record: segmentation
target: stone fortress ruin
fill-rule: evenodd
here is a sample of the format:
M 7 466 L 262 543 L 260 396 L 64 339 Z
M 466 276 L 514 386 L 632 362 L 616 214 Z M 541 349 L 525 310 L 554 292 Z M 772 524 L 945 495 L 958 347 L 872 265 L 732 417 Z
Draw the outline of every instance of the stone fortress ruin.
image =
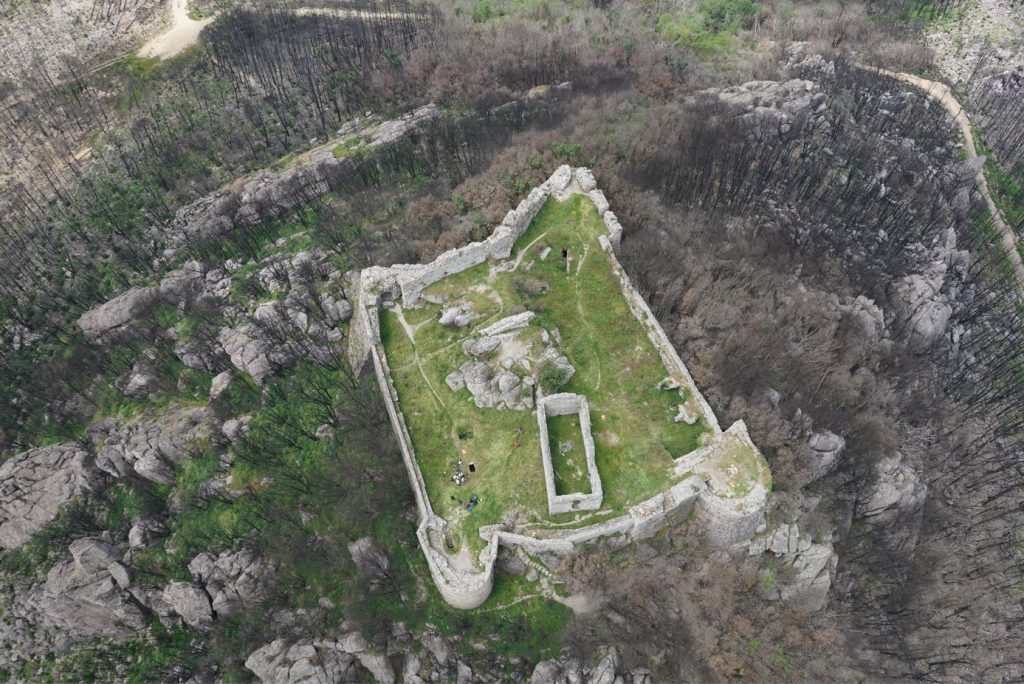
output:
M 771 480 L 768 467 L 739 420 L 724 432 L 667 336 L 615 256 L 623 229 L 588 169 L 562 166 L 509 213 L 489 238 L 446 252 L 429 264 L 366 268 L 355 275 L 356 304 L 349 335 L 349 360 L 357 371 L 371 360 L 413 489 L 418 515 L 417 536 L 434 581 L 445 600 L 456 608 L 469 609 L 482 605 L 492 590 L 498 546 L 520 547 L 527 553 L 565 555 L 581 544 L 598 539 L 638 540 L 651 536 L 666 525 L 694 514 L 706 527 L 709 541 L 727 547 L 746 542 L 762 524 Z M 422 419 L 404 412 L 382 334 L 381 317 L 393 310 L 412 312 L 445 303 L 445 297 L 429 292 L 430 286 L 487 263 L 493 273 L 518 269 L 534 242 L 513 251 L 549 198 L 561 202 L 581 194 L 595 207 L 606 232 L 597 238 L 630 314 L 642 328 L 665 372 L 658 389 L 682 399 L 674 422 L 703 428 L 698 446 L 683 455 L 672 455 L 666 474 L 668 484 L 655 494 L 615 509 L 608 506 L 609 485 L 598 472 L 602 457 L 601 445 L 595 446 L 592 420 L 603 421 L 604 415 L 591 416 L 594 397 L 566 391 L 546 392 L 536 380 L 539 362 L 570 377 L 574 370 L 551 339 L 559 333 L 535 326 L 533 311 L 518 312 L 482 327 L 462 341 L 460 359 L 471 358 L 443 379 L 453 393 L 468 389 L 468 400 L 481 410 L 535 411 L 540 452 L 515 451 L 516 458 L 542 472 L 548 516 L 559 516 L 559 523 L 526 525 L 514 515 L 475 530 L 485 544 L 473 560 L 453 551 L 452 536 L 456 513 L 464 518 L 461 503 L 458 511 L 431 491 L 415 450 L 409 422 Z M 548 425 L 561 417 L 569 418 L 582 445 L 583 467 L 575 465 L 586 491 L 558 492 Z M 504 356 L 497 367 L 485 363 L 489 355 L 519 343 L 527 334 L 543 340 L 544 352 L 539 355 Z M 468 328 L 477 314 L 462 304 L 441 310 L 441 325 Z M 538 258 L 544 260 L 552 249 L 545 247 Z M 425 383 L 428 379 L 421 365 L 418 370 Z M 444 506 L 455 513 L 438 514 Z M 438 393 L 429 385 L 422 392 Z M 406 332 L 411 326 L 401 317 Z

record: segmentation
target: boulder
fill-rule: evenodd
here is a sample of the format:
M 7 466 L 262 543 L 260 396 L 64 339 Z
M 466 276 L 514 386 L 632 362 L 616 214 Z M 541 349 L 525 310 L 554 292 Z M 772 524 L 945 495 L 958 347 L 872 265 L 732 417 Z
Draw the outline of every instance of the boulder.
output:
M 78 320 L 78 324 L 89 341 L 98 343 L 124 340 L 134 335 L 132 324 L 145 314 L 160 301 L 160 287 L 141 287 L 131 289 L 112 299 L 100 306 L 84 313 Z
M 249 323 L 243 323 L 234 328 L 223 328 L 218 335 L 218 339 L 234 366 L 244 372 L 249 373 L 257 384 L 262 384 L 265 378 L 275 373 L 281 368 L 293 362 L 291 356 L 267 341 L 262 339 L 256 326 Z
M 338 638 L 310 639 L 291 643 L 281 638 L 256 650 L 247 659 L 244 665 L 263 682 L 278 684 L 321 684 L 325 682 L 342 682 L 365 681 L 367 671 L 378 683 L 391 684 L 395 683 L 395 673 L 386 656 L 371 649 L 364 638 L 359 633 L 349 633 Z
M 203 290 L 205 283 L 205 272 L 202 264 L 193 260 L 183 264 L 181 268 L 170 271 L 164 276 L 159 285 L 159 291 L 162 299 L 168 304 L 176 305 L 182 302 L 191 302 Z
M 221 428 L 221 432 L 228 441 L 233 443 L 239 440 L 249 432 L 249 425 L 252 419 L 252 415 L 245 415 L 237 418 L 232 418 L 225 421 Z
M 359 667 L 355 657 L 334 647 L 329 642 L 317 641 L 303 642 L 290 644 L 281 638 L 254 651 L 245 661 L 246 668 L 253 672 L 261 682 L 276 684 L 322 684 L 328 682 L 339 682 L 358 681 Z
M 123 422 L 113 417 L 107 417 L 89 426 L 88 431 L 97 451 L 96 464 L 98 468 L 116 477 L 124 477 L 133 473 L 152 481 L 164 484 L 173 483 L 173 466 L 178 465 L 202 448 L 211 435 L 212 412 L 206 407 L 191 407 L 173 404 L 161 413 L 150 412 Z
M 830 542 L 818 544 L 801 535 L 796 522 L 776 528 L 751 544 L 751 553 L 770 553 L 778 559 L 778 565 L 773 568 L 766 568 L 761 571 L 761 580 L 762 593 L 771 600 L 781 600 L 798 609 L 810 612 L 818 611 L 825 606 L 832 580 L 839 558 Z
M 88 453 L 76 444 L 58 444 L 30 450 L 14 456 L 0 466 L 0 549 L 12 549 L 20 546 L 47 523 L 54 519 L 64 504 L 92 489 L 96 473 L 89 462 Z
M 161 521 L 157 519 L 141 519 L 133 522 L 128 534 L 129 547 L 133 549 L 142 548 L 149 545 L 153 540 L 167 535 L 168 530 L 165 524 Z
M 172 582 L 163 590 L 163 599 L 188 625 L 201 631 L 206 631 L 212 627 L 214 617 L 209 596 L 198 586 L 183 582 Z
M 174 353 L 183 364 L 189 368 L 205 372 L 213 372 L 220 368 L 225 359 L 224 351 L 220 345 L 206 339 L 190 339 L 175 347 Z
M 147 349 L 134 363 L 130 372 L 122 376 L 115 381 L 115 386 L 127 397 L 140 399 L 147 398 L 149 394 L 157 390 L 159 382 L 158 375 L 154 365 L 155 353 Z
M 504 318 L 479 331 L 479 334 L 484 337 L 498 335 L 513 330 L 519 329 L 527 326 L 535 318 L 536 314 L 531 311 L 526 311 L 521 313 L 512 315 Z
M 498 337 L 489 336 L 475 339 L 471 338 L 464 341 L 462 347 L 464 352 L 472 357 L 483 358 L 489 355 L 501 346 L 502 339 Z
M 120 549 L 98 539 L 86 538 L 75 540 L 69 547 L 71 559 L 59 562 L 51 568 L 44 583 L 37 585 L 16 600 L 11 609 L 11 615 L 43 628 L 54 630 L 73 640 L 98 637 L 128 637 L 142 632 L 146 626 L 146 618 L 111 573 L 110 568 L 116 566 L 124 554 Z M 131 581 L 117 570 L 121 582 Z
M 908 345 L 912 350 L 921 353 L 931 347 L 945 331 L 952 314 L 952 308 L 947 301 L 946 296 L 941 293 L 945 272 L 941 269 L 933 269 L 931 273 L 909 275 L 895 282 L 890 288 L 890 296 L 893 301 L 898 321 L 905 331 Z
M 466 326 L 478 316 L 467 303 L 456 306 L 443 309 L 440 315 L 439 322 L 443 326 L 455 328 L 461 328 Z
M 905 462 L 901 454 L 897 453 L 881 459 L 875 466 L 875 481 L 869 494 L 858 501 L 856 512 L 867 524 L 880 530 L 887 547 L 895 551 L 910 550 L 916 545 L 928 487 L 922 482 L 913 468 Z
M 349 544 L 348 549 L 355 565 L 361 574 L 369 581 L 371 589 L 375 589 L 387 575 L 390 570 L 390 561 L 386 553 L 376 545 L 370 537 L 363 537 Z
M 199 554 L 189 564 L 189 569 L 194 578 L 205 586 L 206 592 L 211 599 L 212 608 L 218 617 L 229 617 L 253 608 L 260 604 L 269 594 L 272 587 L 274 571 L 269 562 L 247 549 L 236 553 L 225 552 L 216 557 L 208 553 Z
M 840 310 L 849 322 L 856 337 L 861 338 L 870 343 L 875 344 L 888 337 L 888 333 L 883 312 L 872 300 L 862 295 L 860 295 L 847 303 L 839 305 Z
M 812 433 L 808 440 L 812 457 L 811 468 L 812 478 L 817 479 L 825 476 L 834 469 L 845 446 L 845 439 L 827 430 L 826 431 Z
M 221 396 L 226 391 L 230 384 L 233 377 L 231 371 L 223 371 L 214 377 L 211 382 L 209 397 L 211 401 L 215 400 Z

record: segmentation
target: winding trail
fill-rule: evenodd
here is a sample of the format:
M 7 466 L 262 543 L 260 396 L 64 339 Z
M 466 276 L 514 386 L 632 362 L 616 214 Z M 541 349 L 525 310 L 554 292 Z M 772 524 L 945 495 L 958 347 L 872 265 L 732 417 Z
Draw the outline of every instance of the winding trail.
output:
M 1024 285 L 1024 263 L 1018 250 L 1017 238 L 993 200 L 988 187 L 982 164 L 978 163 L 978 156 L 971 123 L 965 110 L 947 85 L 904 72 L 896 72 L 881 68 L 862 65 L 864 69 L 888 76 L 912 85 L 925 92 L 928 97 L 936 100 L 946 108 L 960 129 L 964 139 L 964 146 L 968 161 L 977 167 L 976 176 L 977 187 L 983 196 L 994 223 L 1000 234 L 1002 243 L 1019 280 Z

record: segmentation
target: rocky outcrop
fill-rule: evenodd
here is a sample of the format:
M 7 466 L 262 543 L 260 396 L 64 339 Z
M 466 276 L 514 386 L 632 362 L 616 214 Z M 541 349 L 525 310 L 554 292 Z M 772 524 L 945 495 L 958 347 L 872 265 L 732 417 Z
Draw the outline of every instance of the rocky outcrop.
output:
M 24 544 L 32 535 L 56 517 L 61 507 L 73 498 L 84 494 L 92 488 L 95 474 L 86 451 L 76 444 L 58 444 L 30 450 L 17 455 L 0 465 L 0 549 L 12 549 Z
M 175 347 L 174 352 L 183 365 L 193 369 L 205 372 L 214 372 L 221 368 L 226 359 L 222 344 L 215 340 L 199 339 L 192 338 L 181 342 Z
M 906 462 L 900 453 L 882 458 L 876 465 L 874 484 L 866 496 L 858 501 L 856 512 L 865 522 L 880 532 L 887 547 L 895 551 L 911 550 L 916 546 L 927 493 L 927 488 L 913 468 Z
M 822 432 L 812 433 L 807 441 L 811 451 L 811 473 L 814 480 L 825 476 L 834 469 L 845 446 L 845 439 L 827 430 Z
M 122 376 L 115 381 L 115 387 L 129 398 L 143 399 L 147 397 L 158 389 L 159 379 L 155 364 L 155 353 L 151 350 L 145 350 L 134 363 L 131 371 Z
M 163 601 L 190 626 L 201 631 L 207 631 L 212 627 L 214 619 L 210 598 L 203 589 L 193 584 L 182 582 L 171 582 L 163 591 Z
M 257 384 L 262 384 L 266 378 L 292 362 L 292 357 L 262 338 L 257 327 L 250 323 L 243 323 L 233 328 L 223 328 L 217 338 L 234 366 L 240 370 L 249 374 Z
M 87 339 L 93 342 L 113 342 L 129 338 L 134 332 L 132 324 L 160 301 L 160 287 L 141 287 L 130 289 L 96 308 L 86 312 L 79 318 L 78 323 Z
M 814 82 L 801 79 L 792 79 L 784 82 L 766 81 L 754 81 L 724 89 L 713 89 L 705 92 L 717 95 L 720 100 L 734 106 L 740 113 L 739 115 L 754 135 L 771 134 L 780 139 L 788 139 L 799 134 L 809 118 L 824 111 L 826 96 Z
M 479 316 L 472 309 L 472 307 L 466 304 L 456 306 L 443 309 L 440 315 L 439 322 L 442 326 L 457 328 L 463 328 Z
M 445 380 L 449 387 L 456 391 L 465 388 L 469 390 L 477 407 L 502 409 L 527 410 L 533 407 L 533 399 L 531 390 L 532 378 L 523 379 L 511 371 L 504 369 L 496 371 L 488 364 L 480 361 L 471 361 L 463 364 L 459 370 L 448 375 Z
M 364 537 L 349 544 L 348 548 L 354 564 L 362 576 L 367 579 L 371 590 L 377 589 L 390 570 L 390 561 L 386 553 L 376 545 L 370 537 Z
M 832 579 L 838 563 L 838 556 L 830 542 L 814 543 L 806 537 L 802 537 L 796 522 L 775 529 L 751 544 L 751 554 L 771 553 L 777 559 L 776 563 L 760 572 L 762 593 L 771 600 L 781 600 L 801 610 L 811 612 L 819 610 L 825 606 Z
M 439 110 L 435 104 L 428 104 L 390 120 L 381 122 L 361 121 L 357 125 L 366 126 L 361 131 L 354 127 L 346 130 L 344 140 L 336 139 L 303 155 L 303 163 L 292 165 L 285 169 L 263 169 L 233 184 L 228 190 L 211 194 L 179 210 L 170 237 L 174 244 L 196 246 L 222 237 L 234 229 L 253 225 L 267 218 L 280 216 L 282 212 L 295 208 L 300 201 L 307 201 L 325 194 L 330 190 L 330 181 L 352 161 L 334 157 L 333 150 L 339 143 L 358 135 L 367 150 L 392 144 L 439 115 Z M 173 256 L 173 249 L 166 256 Z
M 207 407 L 188 407 L 175 404 L 159 415 L 150 413 L 123 423 L 111 416 L 89 426 L 89 432 L 97 451 L 96 466 L 116 477 L 124 477 L 133 473 L 151 481 L 166 484 L 173 483 L 173 466 L 181 464 L 184 460 L 204 447 L 211 433 L 212 412 Z
M 147 624 L 143 613 L 122 586 L 131 580 L 124 567 L 119 564 L 124 552 L 100 539 L 76 539 L 70 546 L 71 559 L 62 561 L 51 568 L 44 583 L 33 588 L 17 600 L 11 609 L 11 614 L 32 624 L 57 631 L 74 639 L 97 637 L 127 637 L 142 631 Z
M 394 684 L 395 674 L 386 656 L 373 650 L 359 632 L 351 632 L 339 638 L 312 639 L 295 642 L 279 639 L 256 650 L 245 660 L 245 666 L 263 682 L 277 684 L 320 684 L 324 682 L 338 682 L 363 681 L 368 673 L 374 680 L 383 684 Z
M 585 666 L 579 659 L 566 657 L 541 661 L 536 666 L 529 681 L 532 684 L 648 684 L 652 683 L 650 671 L 643 668 L 639 668 L 626 672 L 619 672 L 620 660 L 616 647 L 602 647 L 597 650 L 596 664 L 592 667 Z
M 225 552 L 216 557 L 209 553 L 203 553 L 195 557 L 188 566 L 191 573 L 203 586 L 210 599 L 210 605 L 218 618 L 229 617 L 253 608 L 263 601 L 270 592 L 274 575 L 272 566 L 265 560 L 247 549 L 236 553 Z
M 168 530 L 165 524 L 157 519 L 149 518 L 134 521 L 129 531 L 128 535 L 129 547 L 132 549 L 143 548 L 149 545 L 153 540 L 167 535 Z
M 934 274 L 911 274 L 895 282 L 890 289 L 890 295 L 895 305 L 898 321 L 905 327 L 909 346 L 913 351 L 923 352 L 930 348 L 945 331 L 952 314 L 952 308 L 946 296 L 942 294 L 942 277 Z

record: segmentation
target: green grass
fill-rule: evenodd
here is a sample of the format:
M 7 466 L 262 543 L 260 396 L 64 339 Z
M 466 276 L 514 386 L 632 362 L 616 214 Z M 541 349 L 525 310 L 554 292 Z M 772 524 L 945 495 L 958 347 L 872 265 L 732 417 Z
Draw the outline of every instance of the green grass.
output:
M 541 329 L 561 334 L 560 348 L 577 370 L 563 390 L 586 395 L 590 406 L 597 464 L 604 492 L 603 512 L 620 512 L 665 488 L 672 480 L 672 459 L 697 448 L 704 427 L 674 423 L 675 408 L 682 400 L 678 392 L 658 390 L 658 383 L 668 374 L 644 330 L 629 310 L 608 256 L 600 249 L 597 238 L 606 231 L 593 203 L 580 196 L 561 202 L 549 199 L 513 250 L 526 250 L 518 271 L 490 274 L 487 262 L 445 279 L 428 289 L 429 294 L 449 296 L 449 302 L 469 301 L 481 316 L 472 323 L 475 330 L 526 307 L 538 314 L 533 325 L 521 337 L 537 354 L 542 348 Z M 459 543 L 478 550 L 483 544 L 478 535 L 479 526 L 500 522 L 509 511 L 518 510 L 527 523 L 588 523 L 572 513 L 548 518 L 535 412 L 476 408 L 467 389 L 454 392 L 444 384 L 444 378 L 469 358 L 460 349 L 467 332 L 447 329 L 436 323 L 441 306 L 422 304 L 428 315 L 417 309 L 407 320 L 416 327 L 414 344 L 400 324 L 398 313 L 383 309 L 381 316 L 382 337 L 407 425 L 435 512 L 450 522 Z M 471 462 L 477 467 L 465 487 L 451 483 L 452 463 L 461 458 L 466 472 Z M 529 295 L 519 284 L 525 276 L 545 284 L 546 292 Z M 459 504 L 477 493 L 482 503 L 470 513 Z M 560 253 L 566 247 L 573 258 L 572 272 L 567 274 Z M 546 245 L 553 249 L 545 261 L 534 258 L 539 247 Z M 566 472 L 564 486 L 574 488 L 579 483 Z
M 332 153 L 335 158 L 339 159 L 359 156 L 363 152 L 365 145 L 360 136 L 353 136 L 332 148 Z
M 580 423 L 577 414 L 547 417 L 548 438 L 555 481 L 556 493 L 560 495 L 574 493 L 590 493 L 590 486 Z M 568 447 L 567 452 L 562 450 L 563 445 Z

